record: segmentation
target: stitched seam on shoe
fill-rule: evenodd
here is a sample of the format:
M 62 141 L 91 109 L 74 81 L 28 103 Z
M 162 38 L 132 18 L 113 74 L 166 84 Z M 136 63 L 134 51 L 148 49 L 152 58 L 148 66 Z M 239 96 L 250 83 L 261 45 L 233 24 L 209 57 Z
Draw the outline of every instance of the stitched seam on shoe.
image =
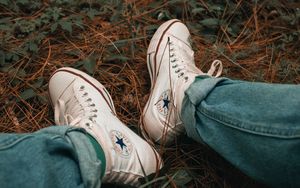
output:
M 149 69 L 151 80 L 152 82 L 153 79 L 153 73 L 151 64 L 150 60 L 151 62 L 151 54 L 148 54 L 147 57 L 148 66 L 150 70 Z
M 164 31 L 163 31 L 161 36 L 160 37 L 158 44 L 157 44 L 154 56 L 154 73 L 157 70 L 158 70 L 158 72 L 154 75 L 153 76 L 153 80 L 155 80 L 155 82 L 158 74 L 159 70 L 160 69 L 157 69 L 157 61 L 156 62 L 157 54 L 158 52 L 162 41 L 164 36 L 169 29 L 172 25 L 178 22 L 180 22 L 179 20 L 175 20 L 175 21 L 170 23 Z
M 199 112 L 208 118 L 229 127 L 247 132 L 256 135 L 266 136 L 270 137 L 279 138 L 293 139 L 300 138 L 300 134 L 295 134 L 295 132 L 300 132 L 300 127 L 298 128 L 291 128 L 287 129 L 273 128 L 272 129 L 276 129 L 276 131 L 270 129 L 272 128 L 266 128 L 260 125 L 261 124 L 257 124 L 246 122 L 242 122 L 234 118 L 230 117 L 225 117 L 224 115 L 216 114 L 214 111 L 214 116 L 207 110 L 201 107 L 197 107 L 198 111 Z M 235 124 L 232 122 L 236 122 Z M 256 130 L 254 129 L 257 128 Z

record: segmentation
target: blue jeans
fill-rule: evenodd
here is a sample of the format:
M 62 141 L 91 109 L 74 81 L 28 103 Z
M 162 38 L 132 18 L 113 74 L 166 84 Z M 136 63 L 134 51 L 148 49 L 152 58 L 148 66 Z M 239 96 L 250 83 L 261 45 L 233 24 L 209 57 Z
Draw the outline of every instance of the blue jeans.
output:
M 0 134 L 0 187 L 7 188 L 14 188 L 18 187 L 27 188 L 37 188 L 41 187 L 58 188 L 96 187 L 100 187 L 101 171 L 101 163 L 97 158 L 96 153 L 85 132 L 83 129 L 66 126 L 52 126 L 33 133 L 27 134 Z
M 251 177 L 273 187 L 300 187 L 300 86 L 296 85 L 283 85 L 277 84 L 255 83 L 231 80 L 226 78 L 213 78 L 205 76 L 199 76 L 185 92 L 181 114 L 188 135 L 201 143 L 205 143 L 239 169 Z

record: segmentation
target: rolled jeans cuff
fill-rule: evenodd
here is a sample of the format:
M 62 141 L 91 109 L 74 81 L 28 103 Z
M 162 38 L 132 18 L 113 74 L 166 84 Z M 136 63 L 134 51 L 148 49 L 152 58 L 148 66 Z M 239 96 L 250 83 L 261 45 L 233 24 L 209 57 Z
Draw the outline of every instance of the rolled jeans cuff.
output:
M 86 137 L 87 132 L 82 128 L 73 127 L 67 126 L 53 126 L 45 129 L 43 129 L 37 132 L 49 133 L 52 134 L 64 136 L 68 141 L 68 142 L 72 144 L 75 149 L 76 154 L 78 158 L 79 166 L 82 179 L 83 182 L 85 187 L 92 188 L 99 188 L 101 185 L 101 173 L 105 173 L 101 171 L 101 161 L 98 159 L 95 151 L 87 136 Z
M 190 86 L 185 92 L 185 96 L 182 103 L 181 116 L 188 136 L 199 142 L 203 143 L 203 141 L 199 135 L 195 125 L 197 124 L 196 121 L 197 116 L 195 112 L 196 112 L 196 108 L 199 103 L 203 100 L 204 100 L 211 90 L 213 90 L 219 82 L 226 80 L 228 80 L 228 78 L 211 78 L 208 76 L 197 76 L 194 81 Z M 205 79 L 208 78 L 210 79 Z

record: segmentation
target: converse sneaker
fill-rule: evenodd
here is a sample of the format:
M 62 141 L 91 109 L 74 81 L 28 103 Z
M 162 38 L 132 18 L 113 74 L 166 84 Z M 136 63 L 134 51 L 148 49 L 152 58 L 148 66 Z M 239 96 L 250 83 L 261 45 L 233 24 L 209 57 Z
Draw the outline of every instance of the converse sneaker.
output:
M 55 122 L 59 125 L 70 125 L 84 128 L 87 132 L 95 138 L 104 150 L 106 161 L 106 169 L 102 182 L 109 182 L 127 184 L 135 186 L 138 185 L 138 178 L 148 175 L 155 172 L 162 166 L 161 159 L 158 154 L 151 146 L 132 131 L 117 118 L 115 109 L 111 97 L 102 84 L 95 79 L 84 73 L 75 69 L 69 68 L 60 68 L 52 76 L 49 82 L 49 92 L 51 100 L 55 110 Z
M 163 23 L 158 29 L 151 40 L 147 53 L 147 64 L 151 82 L 151 92 L 147 103 L 141 117 L 141 126 L 144 136 L 151 137 L 154 141 L 166 144 L 174 140 L 175 136 L 176 136 L 185 130 L 180 117 L 181 104 L 184 96 L 184 92 L 194 80 L 195 76 L 200 75 L 212 75 L 217 67 L 218 71 L 216 77 L 220 75 L 222 70 L 222 63 L 218 60 L 214 61 L 208 73 L 204 73 L 195 66 L 194 57 L 194 53 L 191 47 L 190 40 L 190 34 L 186 26 L 178 20 L 174 19 Z

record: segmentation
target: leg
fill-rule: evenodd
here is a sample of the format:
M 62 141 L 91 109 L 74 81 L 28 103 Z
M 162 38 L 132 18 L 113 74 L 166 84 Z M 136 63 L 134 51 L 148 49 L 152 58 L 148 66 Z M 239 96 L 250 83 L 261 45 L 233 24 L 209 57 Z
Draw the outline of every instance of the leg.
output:
M 256 179 L 264 182 L 274 187 L 300 187 L 300 165 L 299 160 L 300 152 L 299 148 L 300 144 L 300 116 L 299 112 L 300 106 L 300 87 L 293 85 L 287 85 L 256 83 L 229 80 L 224 78 L 208 78 L 204 76 L 199 76 L 186 92 L 181 113 L 183 122 L 189 136 L 199 141 L 207 144 L 234 165 L 250 176 Z
M 88 132 L 94 142 L 94 146 L 98 145 L 103 151 L 102 155 L 104 159 L 106 166 L 103 170 L 103 174 L 102 183 L 111 183 L 126 184 L 136 186 L 140 184 L 139 179 L 158 171 L 162 166 L 161 160 L 159 155 L 154 148 L 132 131 L 118 119 L 111 97 L 108 93 L 104 86 L 95 79 L 85 73 L 75 69 L 66 67 L 58 70 L 53 74 L 49 82 L 49 92 L 52 103 L 54 107 L 55 117 L 55 121 L 57 125 L 69 125 L 82 128 Z M 99 150 L 95 148 L 96 153 Z
M 0 177 L 1 187 L 7 188 L 12 187 L 22 187 L 26 188 L 33 187 L 100 187 L 101 167 L 100 169 L 101 162 L 97 159 L 95 151 L 84 130 L 82 129 L 63 126 L 55 126 L 46 128 L 34 133 L 26 134 L 0 134 Z
M 62 68 L 52 75 L 49 85 L 49 93 L 54 107 L 56 124 L 61 125 L 73 125 L 71 126 L 58 126 L 46 128 L 34 133 L 28 134 L 0 134 L 0 177 L 1 187 L 74 187 L 100 187 L 101 182 L 112 182 L 121 184 L 140 185 L 139 179 L 155 172 L 162 167 L 161 159 L 157 152 L 151 146 L 122 123 L 116 116 L 115 109 L 110 96 L 104 86 L 88 75 L 80 71 L 70 68 Z
M 235 81 L 224 78 L 210 78 L 218 67 L 216 76 L 219 76 L 222 70 L 222 63 L 216 59 L 212 64 L 211 69 L 205 74 L 195 66 L 193 51 L 190 44 L 190 34 L 186 26 L 178 20 L 170 20 L 160 26 L 151 40 L 147 53 L 147 63 L 151 81 L 151 90 L 149 99 L 145 107 L 141 118 L 142 126 L 145 135 L 151 137 L 154 141 L 166 144 L 173 142 L 177 135 L 186 130 L 189 136 L 199 141 L 207 144 L 229 161 L 250 176 L 275 187 L 300 187 L 300 167 L 299 158 L 300 116 L 298 112 L 300 108 L 300 86 L 284 85 L 276 85 Z

